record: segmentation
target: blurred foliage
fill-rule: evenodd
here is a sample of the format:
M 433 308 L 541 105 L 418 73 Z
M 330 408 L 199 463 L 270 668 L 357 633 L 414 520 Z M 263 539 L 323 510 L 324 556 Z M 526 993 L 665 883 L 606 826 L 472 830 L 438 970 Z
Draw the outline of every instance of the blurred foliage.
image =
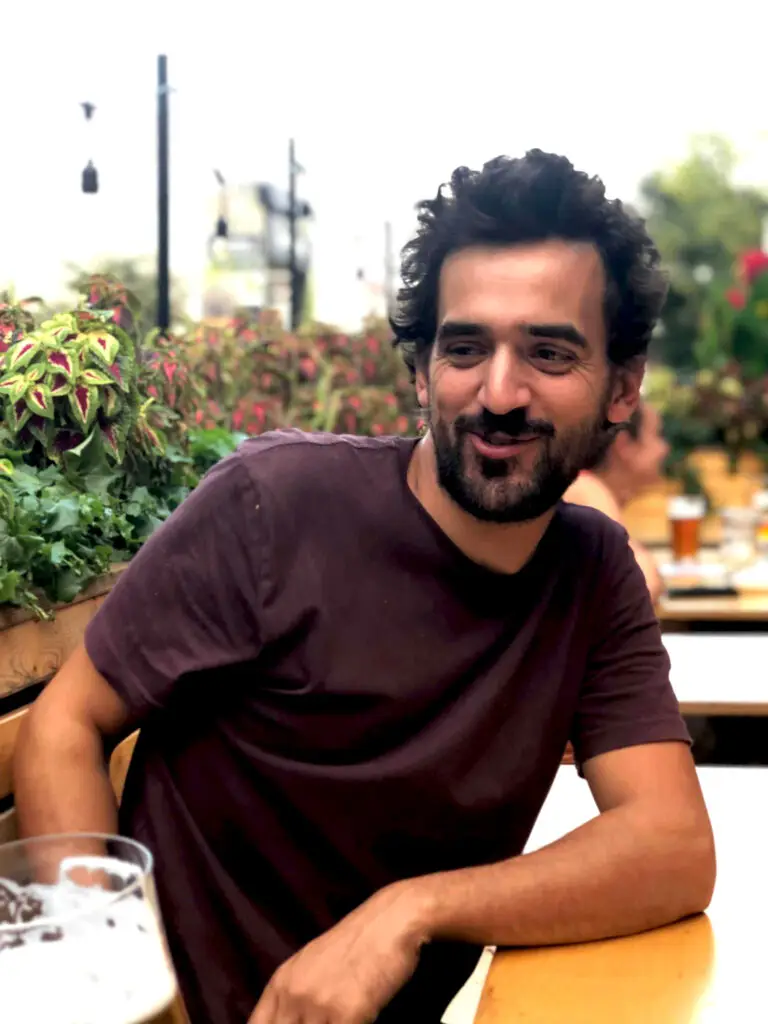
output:
M 694 138 L 688 157 L 670 171 L 659 171 L 647 177 L 641 186 L 642 204 L 650 232 L 660 251 L 670 278 L 670 290 L 659 334 L 654 344 L 656 358 L 678 368 L 692 368 L 703 358 L 709 361 L 717 351 L 716 337 L 718 318 L 728 314 L 724 297 L 732 282 L 733 268 L 739 254 L 760 246 L 763 219 L 768 213 L 768 195 L 757 189 L 738 185 L 733 181 L 737 160 L 730 143 L 717 135 Z
M 312 431 L 378 435 L 412 433 L 415 427 L 413 388 L 401 359 L 391 346 L 388 324 L 370 320 L 359 335 L 343 335 L 326 325 L 312 324 L 294 335 L 284 330 L 274 312 L 262 312 L 253 323 L 239 318 L 220 325 L 200 324 L 183 333 L 161 339 L 155 332 L 148 337 L 142 375 L 148 393 L 176 417 L 179 432 L 192 427 L 221 428 L 250 435 L 290 426 Z
M 312 324 L 293 334 L 284 330 L 276 314 L 264 311 L 254 321 L 241 317 L 224 322 L 188 325 L 174 333 L 145 332 L 140 291 L 106 272 L 82 278 L 83 295 L 76 309 L 62 311 L 40 322 L 46 308 L 36 300 L 0 303 L 0 600 L 48 615 L 54 602 L 68 601 L 113 563 L 130 557 L 214 464 L 231 452 L 246 436 L 281 427 L 377 435 L 413 432 L 417 424 L 412 385 L 399 355 L 392 350 L 388 325 L 371 319 L 359 334 L 345 335 L 326 325 Z
M 95 281 L 110 281 L 118 284 L 131 315 L 136 318 L 136 329 L 138 336 L 143 337 L 155 326 L 158 294 L 156 269 L 153 258 L 145 257 L 117 257 L 101 260 L 90 270 L 73 265 L 69 266 L 71 277 L 67 287 L 77 295 L 87 294 Z M 171 277 L 170 288 L 171 311 L 175 314 L 184 307 L 184 294 L 179 281 Z

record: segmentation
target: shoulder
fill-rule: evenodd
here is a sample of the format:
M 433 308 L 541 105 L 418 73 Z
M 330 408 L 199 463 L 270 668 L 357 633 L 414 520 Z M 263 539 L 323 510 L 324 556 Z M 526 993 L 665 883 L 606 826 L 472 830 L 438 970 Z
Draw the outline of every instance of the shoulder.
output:
M 365 488 L 368 483 L 384 484 L 387 474 L 384 467 L 390 467 L 396 477 L 411 440 L 395 437 L 379 438 L 321 433 L 305 433 L 295 428 L 267 433 L 245 441 L 231 458 L 239 463 L 242 470 L 259 491 L 266 491 L 275 497 L 286 495 L 294 498 L 319 496 L 340 490 Z
M 562 530 L 566 540 L 567 550 L 579 553 L 581 558 L 607 560 L 611 562 L 620 561 L 624 554 L 630 554 L 628 534 L 624 526 L 603 512 L 593 507 L 569 502 L 566 497 L 559 507 L 559 517 Z

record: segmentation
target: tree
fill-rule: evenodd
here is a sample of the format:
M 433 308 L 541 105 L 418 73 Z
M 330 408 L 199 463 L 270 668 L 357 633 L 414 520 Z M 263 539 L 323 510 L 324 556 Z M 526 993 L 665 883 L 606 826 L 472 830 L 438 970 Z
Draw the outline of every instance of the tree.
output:
M 656 355 L 673 366 L 687 368 L 697 365 L 696 348 L 714 317 L 713 306 L 720 306 L 724 292 L 733 284 L 734 265 L 741 252 L 760 247 L 763 219 L 768 213 L 768 195 L 759 189 L 736 185 L 733 178 L 738 159 L 728 140 L 711 135 L 694 138 L 686 160 L 668 171 L 657 171 L 643 181 L 640 192 L 649 230 L 659 249 L 670 278 L 670 293 L 662 320 L 662 330 L 656 344 Z

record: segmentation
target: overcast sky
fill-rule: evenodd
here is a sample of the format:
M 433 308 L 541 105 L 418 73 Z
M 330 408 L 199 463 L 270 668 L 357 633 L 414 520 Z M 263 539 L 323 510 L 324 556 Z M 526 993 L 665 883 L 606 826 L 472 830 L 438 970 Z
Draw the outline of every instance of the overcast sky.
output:
M 517 154 L 534 145 L 566 153 L 582 168 L 601 174 L 611 192 L 632 199 L 644 173 L 680 157 L 694 132 L 719 131 L 731 136 L 743 155 L 742 177 L 768 186 L 768 125 L 765 98 L 768 4 L 738 0 L 710 5 L 680 0 L 634 4 L 588 0 L 522 6 L 511 2 L 433 3 L 422 0 L 340 3 L 336 0 L 245 4 L 219 0 L 191 13 L 189 3 L 68 3 L 59 9 L 7 0 L 3 17 L 3 157 L 0 172 L 0 284 L 15 278 L 21 290 L 52 290 L 66 260 L 85 262 L 98 252 L 149 252 L 154 249 L 155 61 L 158 51 L 168 52 L 172 86 L 172 267 L 181 275 L 198 273 L 210 224 L 214 166 L 232 180 L 285 180 L 287 138 L 293 134 L 306 175 L 302 186 L 317 212 L 315 235 L 318 313 L 332 317 L 342 306 L 359 262 L 374 276 L 381 270 L 384 221 L 392 221 L 398 246 L 412 228 L 414 202 L 433 191 L 457 164 L 477 165 L 500 152 Z M 101 175 L 101 193 L 94 197 L 79 193 L 80 170 L 92 152 Z M 87 98 L 99 106 L 93 123 L 87 128 L 77 104 Z

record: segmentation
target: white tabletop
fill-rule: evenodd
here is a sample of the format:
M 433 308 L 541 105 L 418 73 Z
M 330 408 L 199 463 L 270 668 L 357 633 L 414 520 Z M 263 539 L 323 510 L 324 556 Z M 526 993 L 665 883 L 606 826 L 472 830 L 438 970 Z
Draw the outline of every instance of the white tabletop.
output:
M 734 634 L 670 633 L 663 636 L 672 663 L 671 682 L 683 712 L 688 714 L 711 715 L 768 715 L 768 634 Z

